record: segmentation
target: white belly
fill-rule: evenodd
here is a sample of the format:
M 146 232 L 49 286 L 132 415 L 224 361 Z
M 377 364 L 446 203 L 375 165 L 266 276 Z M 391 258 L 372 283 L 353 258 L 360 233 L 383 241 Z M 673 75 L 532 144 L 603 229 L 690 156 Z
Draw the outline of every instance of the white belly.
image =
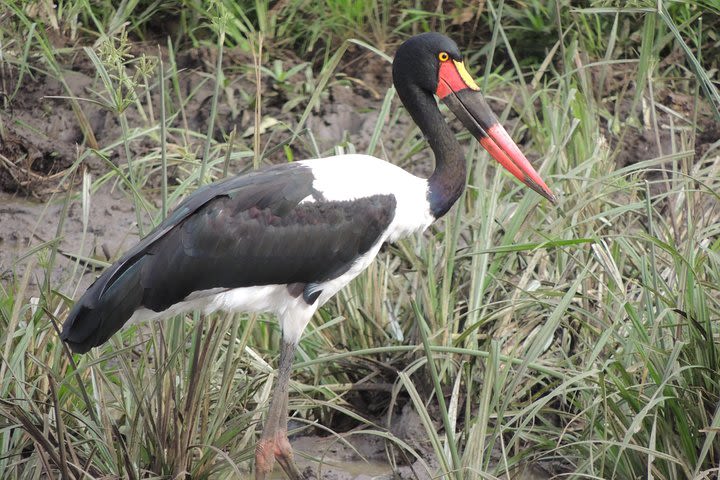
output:
M 151 320 L 159 320 L 194 311 L 198 311 L 204 314 L 208 314 L 218 311 L 256 313 L 272 313 L 277 316 L 283 333 L 283 338 L 287 341 L 297 343 L 312 316 L 321 304 L 320 299 L 312 305 L 308 305 L 301 294 L 296 297 L 291 295 L 286 285 L 266 285 L 262 286 L 245 287 L 227 290 L 218 288 L 204 291 L 195 292 L 182 301 L 163 311 L 157 312 L 144 308 L 136 310 L 126 325 Z
M 265 285 L 230 289 L 220 288 L 194 292 L 182 301 L 161 312 L 157 312 L 144 308 L 136 310 L 128 322 L 139 322 L 149 320 L 158 320 L 193 311 L 198 311 L 204 314 L 208 314 L 218 311 L 258 313 L 273 313 L 280 316 L 286 313 L 287 309 L 295 304 L 295 299 L 288 291 L 286 285 Z

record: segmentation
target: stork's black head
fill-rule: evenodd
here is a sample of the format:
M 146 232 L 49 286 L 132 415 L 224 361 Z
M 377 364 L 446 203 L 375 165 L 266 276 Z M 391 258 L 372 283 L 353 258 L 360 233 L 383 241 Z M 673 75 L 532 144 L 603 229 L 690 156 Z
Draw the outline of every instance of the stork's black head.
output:
M 462 63 L 462 56 L 456 43 L 444 35 L 437 33 L 432 32 L 421 34 L 413 37 L 404 42 L 397 50 L 393 63 L 393 81 L 402 99 L 405 88 L 418 87 L 431 94 L 435 94 L 438 89 L 440 68 L 442 63 L 452 60 Z
M 433 111 L 437 112 L 437 106 L 431 96 L 436 95 L 461 121 L 491 155 L 509 171 L 528 186 L 554 203 L 555 197 L 509 135 L 501 125 L 482 95 L 479 88 L 465 68 L 461 54 L 455 42 L 442 34 L 434 33 L 425 33 L 410 38 L 398 48 L 393 64 L 393 82 L 400 98 L 424 133 L 430 138 L 437 133 L 433 131 Z

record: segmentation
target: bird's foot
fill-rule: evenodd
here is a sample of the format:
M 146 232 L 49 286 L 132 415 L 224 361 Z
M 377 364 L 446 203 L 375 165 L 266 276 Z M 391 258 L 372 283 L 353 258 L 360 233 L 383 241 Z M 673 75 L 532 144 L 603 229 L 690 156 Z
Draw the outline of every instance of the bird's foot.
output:
M 277 460 L 283 470 L 290 480 L 303 480 L 305 477 L 300 471 L 294 461 L 292 447 L 288 439 L 286 431 L 279 431 L 275 433 L 274 437 L 261 439 L 256 446 L 255 458 L 256 480 L 266 480 L 272 472 L 275 460 Z
M 256 446 L 255 457 L 255 480 L 266 480 L 272 472 L 275 460 L 274 453 L 274 439 L 261 439 Z

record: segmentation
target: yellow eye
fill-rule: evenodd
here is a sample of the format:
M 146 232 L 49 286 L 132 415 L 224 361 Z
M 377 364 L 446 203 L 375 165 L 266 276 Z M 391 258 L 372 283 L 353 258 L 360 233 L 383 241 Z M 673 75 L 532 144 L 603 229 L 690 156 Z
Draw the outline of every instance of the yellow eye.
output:
M 449 56 L 447 52 L 441 52 L 438 54 L 438 58 L 441 62 L 445 62 L 449 60 Z

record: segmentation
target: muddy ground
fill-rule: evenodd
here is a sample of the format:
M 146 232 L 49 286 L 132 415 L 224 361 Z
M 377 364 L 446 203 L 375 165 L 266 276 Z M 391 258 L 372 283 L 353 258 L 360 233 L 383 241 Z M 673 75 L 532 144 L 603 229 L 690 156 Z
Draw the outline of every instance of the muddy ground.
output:
M 61 82 L 37 72 L 23 75 L 22 84 L 18 84 L 19 71 L 7 66 L 2 77 L 0 160 L 0 279 L 6 288 L 22 274 L 28 260 L 22 256 L 34 246 L 55 239 L 68 186 L 76 194 L 81 174 L 61 184 L 71 167 L 91 142 L 79 127 L 78 115 L 67 100 L 68 92 Z M 136 241 L 136 218 L 128 191 L 110 181 L 92 193 L 86 232 L 83 228 L 83 210 L 77 194 L 72 201 L 59 241 L 59 253 L 50 283 L 74 298 L 91 282 L 94 272 L 89 268 L 78 285 L 67 281 L 78 266 L 77 256 L 86 256 L 110 263 Z M 389 64 L 361 52 L 354 52 L 362 58 L 339 69 L 348 81 L 331 82 L 320 108 L 311 115 L 307 124 L 323 152 L 348 140 L 360 152 L 364 152 L 374 129 L 383 95 L 391 81 Z M 301 437 L 293 440 L 303 467 L 317 468 L 317 460 L 307 460 L 304 455 L 325 460 L 319 478 L 336 479 L 394 478 L 383 441 L 373 436 L 351 435 L 353 450 L 330 437 Z M 201 132 L 206 130 L 213 85 L 207 78 L 214 70 L 215 54 L 205 48 L 182 53 L 178 58 L 180 92 L 189 100 L 176 127 Z M 227 52 L 224 61 L 227 86 L 221 98 L 214 137 L 221 142 L 230 131 L 245 132 L 253 125 L 252 110 L 241 103 L 255 88 L 248 66 L 252 64 L 250 58 L 238 52 Z M 652 129 L 641 126 L 620 138 L 605 130 L 609 145 L 620 147 L 616 160 L 620 166 L 668 153 L 679 132 L 662 127 L 658 139 Z M 264 114 L 290 126 L 294 125 L 306 103 L 301 99 L 295 108 L 285 108 L 304 94 L 304 72 L 279 86 L 267 77 L 263 82 Z M 63 68 L 64 82 L 76 98 L 96 98 L 101 89 L 93 66 L 81 51 L 67 58 Z M 98 146 L 108 146 L 122 136 L 117 116 L 93 102 L 79 102 Z M 720 138 L 718 126 L 707 113 L 698 118 L 702 128 L 695 143 L 698 159 Z M 657 94 L 656 102 L 682 115 L 692 115 L 692 96 L 661 89 Z M 424 435 L 418 419 L 409 411 L 401 418 L 406 431 L 396 433 L 415 442 Z M 108 171 L 108 164 L 91 154 L 81 167 L 96 179 Z M 430 478 L 416 461 L 398 469 L 399 478 Z M 408 120 L 404 119 L 382 134 L 385 142 L 408 135 Z M 132 144 L 132 155 L 140 155 L 158 146 L 147 138 Z M 657 121 L 666 127 L 681 122 L 662 109 L 657 110 Z M 263 145 L 288 137 L 287 129 L 263 134 Z M 430 155 L 426 152 L 416 157 L 418 172 L 429 171 Z M 294 158 L 303 158 L 311 153 L 306 143 L 292 144 Z M 549 478 L 539 465 L 536 471 L 519 472 L 517 478 Z M 133 109 L 127 111 L 130 126 L 141 126 L 146 121 Z M 109 160 L 117 165 L 127 161 L 121 148 L 112 149 Z M 35 269 L 29 286 L 36 289 L 43 281 L 41 269 Z M 619 83 L 629 81 L 624 70 L 609 78 Z M 430 464 L 434 462 L 429 446 L 418 446 Z M 248 169 L 247 161 L 231 164 L 231 172 Z M 284 58 L 284 69 L 298 63 L 298 59 Z M 158 50 L 138 46 L 138 53 Z M 511 92 L 496 92 L 510 100 Z M 150 97 L 157 100 L 157 91 L 151 91 Z M 170 137 L 171 142 L 181 143 L 181 139 Z M 239 141 L 248 147 L 248 137 Z

